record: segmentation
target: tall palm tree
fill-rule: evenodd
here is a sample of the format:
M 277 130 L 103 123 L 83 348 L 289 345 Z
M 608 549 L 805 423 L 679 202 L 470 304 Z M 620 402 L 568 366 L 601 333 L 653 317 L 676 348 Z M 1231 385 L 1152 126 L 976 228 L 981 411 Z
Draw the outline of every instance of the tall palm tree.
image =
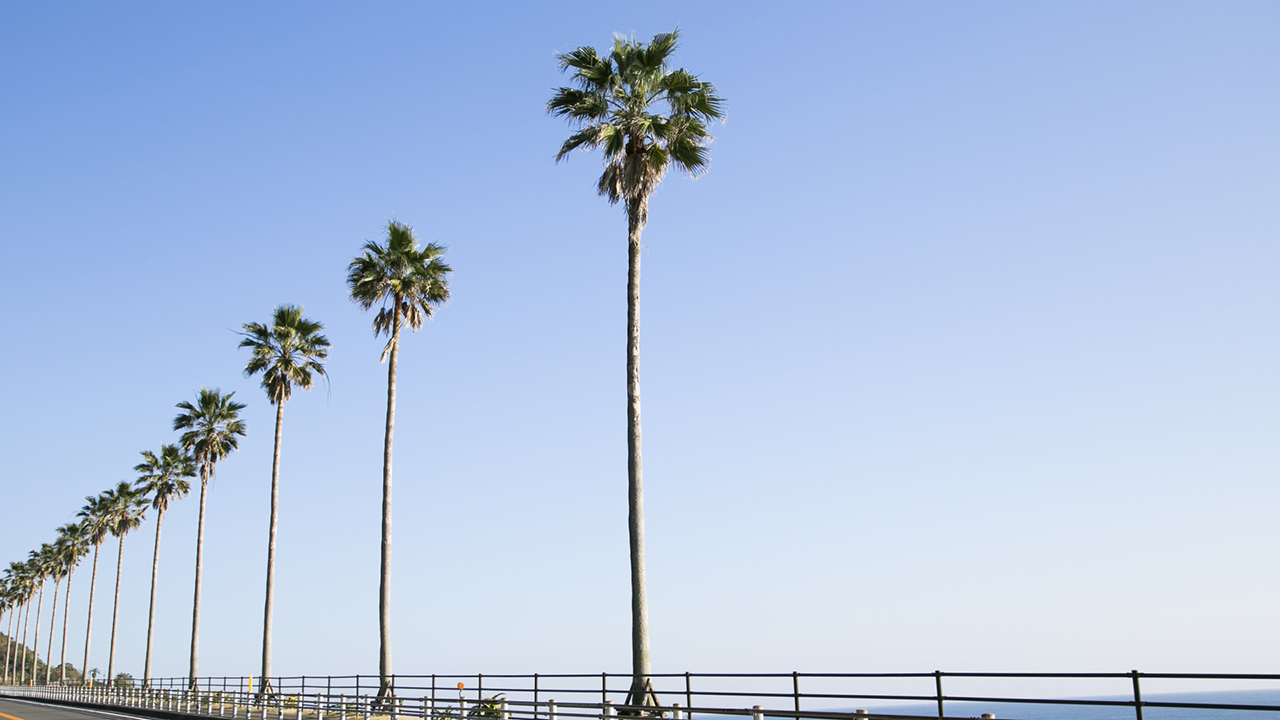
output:
M 190 456 L 182 451 L 177 445 L 167 444 L 161 446 L 159 454 L 142 450 L 143 462 L 135 466 L 134 470 L 139 473 L 138 483 L 142 492 L 150 498 L 151 506 L 157 511 L 155 545 L 154 546 L 143 686 L 150 687 L 158 566 L 158 555 L 163 517 L 171 501 L 185 497 L 190 492 L 190 483 L 186 480 L 196 475 L 194 463 Z
M 69 614 L 69 596 L 74 569 L 87 552 L 90 539 L 86 525 L 83 521 L 78 523 L 69 523 L 59 529 L 59 540 L 62 546 L 61 559 L 66 568 L 67 579 L 64 600 L 62 637 L 61 642 L 60 677 L 60 683 L 66 685 L 66 660 L 67 634 Z
M 54 580 L 53 602 L 51 610 L 50 626 L 46 643 L 46 662 L 44 684 L 48 685 L 51 679 L 52 659 L 52 644 L 56 624 L 58 604 L 58 592 L 61 580 L 67 575 L 68 570 L 64 561 L 66 550 L 65 546 L 66 542 L 60 528 L 58 538 L 52 543 L 47 566 L 48 573 Z
M 10 641 L 12 617 L 12 602 L 9 593 L 8 581 L 9 577 L 0 578 L 0 625 L 3 625 L 3 619 L 7 615 L 10 621 L 10 631 L 5 635 L 6 651 Z M 0 670 L 0 677 L 3 677 L 4 672 Z
M 6 635 L 5 663 L 3 674 L 3 680 L 6 685 L 10 683 L 10 674 L 11 660 L 14 632 L 13 634 L 14 617 L 21 614 L 20 571 L 20 566 L 16 563 L 10 563 L 5 572 L 4 583 L 5 590 L 4 597 L 6 605 L 10 608 L 8 629 Z
M 449 299 L 448 277 L 451 269 L 442 259 L 446 248 L 431 242 L 421 248 L 410 227 L 392 220 L 388 225 L 388 238 L 384 246 L 371 241 L 363 245 L 364 252 L 349 264 L 347 281 L 352 299 L 365 310 L 381 305 L 373 323 L 374 335 L 387 334 L 389 339 L 382 353 L 382 359 L 388 359 L 388 386 L 383 459 L 382 529 L 381 543 L 379 607 L 380 653 L 379 658 L 380 685 L 379 699 L 393 695 L 390 682 L 391 668 L 389 612 L 391 534 L 392 444 L 394 421 L 398 356 L 402 324 L 407 323 L 413 332 L 420 329 L 424 321 L 431 318 L 435 308 Z
M 180 439 L 183 449 L 191 455 L 198 468 L 201 489 L 200 496 L 195 571 L 195 579 L 189 677 L 192 689 L 198 689 L 198 649 L 202 570 L 202 559 L 207 488 L 217 464 L 232 451 L 238 449 L 238 437 L 245 436 L 246 426 L 238 414 L 246 405 L 231 400 L 235 392 L 223 394 L 217 389 L 201 388 L 195 404 L 185 401 L 178 403 L 177 407 L 182 411 L 173 421 L 173 430 L 185 430 Z
M 706 171 L 709 163 L 709 122 L 723 118 L 723 102 L 712 85 L 683 69 L 669 70 L 669 61 L 678 44 L 678 32 L 657 35 L 648 44 L 616 35 L 612 50 L 603 55 L 590 46 L 557 55 L 561 71 L 569 71 L 573 87 L 560 87 L 546 105 L 549 113 L 566 119 L 579 130 L 564 142 L 556 157 L 557 163 L 577 149 L 602 150 L 606 166 L 596 188 L 612 205 L 623 201 L 628 219 L 629 272 L 628 279 L 627 388 L 629 544 L 630 549 L 633 677 L 627 705 L 658 704 L 649 684 L 650 665 L 644 559 L 644 539 L 639 380 L 639 290 L 641 234 L 647 221 L 648 199 L 672 166 L 694 177 Z
M 54 554 L 53 547 L 47 543 L 41 545 L 40 549 L 31 552 L 29 556 L 29 563 L 32 568 L 33 578 L 37 588 L 37 611 L 33 641 L 31 647 L 31 683 L 34 684 L 38 671 L 38 649 L 39 643 L 40 621 L 42 614 L 43 590 L 50 575 Z
M 244 338 L 238 347 L 251 349 L 252 355 L 245 369 L 246 377 L 262 373 L 262 385 L 270 401 L 276 408 L 276 419 L 270 499 L 270 512 L 262 652 L 261 693 L 270 694 L 275 557 L 278 517 L 278 493 L 283 411 L 284 402 L 290 399 L 293 385 L 308 391 L 313 387 L 316 375 L 327 377 L 323 362 L 328 356 L 330 342 L 321 332 L 323 324 L 302 317 L 303 307 L 281 304 L 274 311 L 270 326 L 253 322 L 243 325 Z
M 118 555 L 108 667 L 107 676 L 109 683 L 114 679 L 114 658 L 118 613 L 118 607 L 122 569 L 123 539 L 131 531 L 140 526 L 144 518 L 147 502 L 144 492 L 127 481 L 120 481 L 115 488 L 107 491 L 104 496 L 108 498 L 108 522 L 111 534 L 118 539 Z
M 27 605 L 24 615 L 22 642 L 21 646 L 22 654 L 20 659 L 21 663 L 20 683 L 25 685 L 27 681 L 27 658 L 29 651 L 28 639 L 30 627 L 30 611 L 33 604 L 33 599 L 37 597 L 37 587 L 40 583 L 40 570 L 36 556 L 36 552 L 32 550 L 24 567 L 24 582 L 27 595 Z
M 10 617 L 6 638 L 5 662 L 3 674 L 4 684 L 10 684 L 14 641 L 14 627 L 15 619 L 21 617 L 22 609 L 21 574 L 21 564 L 11 562 L 4 573 L 5 601 L 10 608 Z M 20 620 L 18 627 L 20 631 Z
M 86 505 L 76 514 L 81 518 L 84 532 L 93 548 L 94 552 L 91 575 L 85 643 L 84 663 L 81 667 L 88 669 L 94 600 L 96 587 L 96 574 L 100 548 L 110 531 L 107 514 L 108 506 L 103 496 L 94 497 L 86 496 Z M 89 676 L 82 673 L 82 680 L 89 681 Z

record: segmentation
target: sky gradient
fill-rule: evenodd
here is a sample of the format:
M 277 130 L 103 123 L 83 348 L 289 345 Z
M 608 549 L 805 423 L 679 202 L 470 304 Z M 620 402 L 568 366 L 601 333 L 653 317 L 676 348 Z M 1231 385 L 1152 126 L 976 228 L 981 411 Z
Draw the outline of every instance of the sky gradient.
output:
M 209 495 L 201 672 L 248 675 L 258 670 L 273 416 L 235 333 L 282 303 L 302 304 L 333 340 L 330 386 L 295 395 L 285 408 L 274 668 L 282 674 L 376 672 L 379 492 L 386 371 L 371 321 L 346 295 L 345 265 L 394 218 L 449 248 L 454 300 L 402 345 L 394 473 L 393 654 L 398 673 L 626 671 L 629 656 L 625 436 L 625 215 L 593 192 L 600 161 L 587 153 L 553 163 L 568 126 L 544 113 L 558 75 L 553 52 L 680 28 L 677 64 L 714 83 L 728 102 L 705 178 L 668 177 L 653 199 L 644 238 L 641 354 L 650 615 L 654 671 L 1095 670 L 1275 672 L 1280 448 L 1280 283 L 1280 5 L 1262 2 L 884 3 L 653 3 L 643 4 L 218 3 L 6 3 L 0 10 L 0 352 L 3 503 L 0 560 L 22 560 L 94 494 L 131 477 L 139 452 L 173 440 L 174 405 L 205 385 L 235 391 L 250 426 L 241 451 L 221 464 Z M 165 515 L 155 674 L 182 675 L 187 661 L 196 504 L 192 496 Z M 118 668 L 141 675 L 152 522 L 126 538 Z M 70 647 L 82 643 L 87 571 L 74 577 Z M 106 667 L 110 604 L 97 605 L 92 666 Z

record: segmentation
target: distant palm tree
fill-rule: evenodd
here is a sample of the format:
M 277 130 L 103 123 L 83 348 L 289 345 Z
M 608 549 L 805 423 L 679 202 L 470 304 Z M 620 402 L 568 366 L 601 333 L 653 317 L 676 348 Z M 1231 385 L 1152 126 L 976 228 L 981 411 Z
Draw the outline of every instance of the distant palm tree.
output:
M 389 358 L 387 407 L 384 438 L 382 520 L 379 602 L 380 653 L 379 660 L 380 683 L 379 698 L 392 696 L 389 614 L 391 533 L 391 477 L 397 367 L 401 326 L 406 322 L 414 332 L 449 298 L 448 276 L 452 269 L 441 260 L 446 248 L 432 242 L 421 248 L 410 227 L 395 221 L 388 223 L 388 237 L 385 245 L 367 241 L 364 252 L 349 264 L 347 281 L 352 299 L 365 310 L 381 305 L 373 323 L 374 335 L 385 334 L 390 337 L 382 353 L 383 360 Z
M 61 579 L 67 575 L 68 569 L 64 561 L 66 549 L 66 541 L 60 530 L 57 538 L 52 545 L 47 567 L 50 575 L 54 580 L 53 604 L 51 610 L 50 626 L 46 646 L 46 652 L 44 685 L 48 685 L 51 679 L 52 659 L 52 645 L 56 624 L 58 604 L 58 593 Z
M 9 571 L 11 576 L 10 585 L 16 603 L 18 607 L 17 616 L 17 632 L 25 638 L 26 628 L 29 616 L 31 596 L 31 589 L 28 576 L 28 569 L 25 563 L 10 563 Z M 11 662 L 7 663 L 8 682 L 18 682 L 20 665 L 25 664 L 25 647 L 24 642 L 18 642 Z M 10 646 L 14 645 L 17 634 L 11 634 L 9 640 Z
M 143 462 L 135 466 L 134 470 L 139 473 L 138 484 L 140 490 L 150 498 L 151 506 L 157 511 L 155 544 L 153 558 L 143 686 L 150 687 L 158 566 L 158 555 L 163 517 L 171 501 L 185 497 L 190 492 L 190 483 L 186 480 L 196 475 L 194 461 L 176 445 L 168 444 L 162 445 L 159 454 L 142 450 Z
M 84 667 L 88 667 L 93 612 L 96 584 L 96 576 L 100 547 L 110 532 L 107 515 L 108 506 L 102 496 L 95 497 L 87 496 L 85 505 L 77 515 L 83 520 L 82 524 L 87 537 L 94 550 L 94 556 L 92 566 L 90 592 L 88 606 L 88 617 L 86 629 Z
M 144 493 L 127 481 L 120 481 L 116 487 L 103 494 L 107 499 L 109 532 L 118 539 L 118 557 L 107 678 L 114 678 L 114 658 L 118 613 L 118 608 L 122 568 L 123 539 L 131 531 L 140 526 L 143 520 L 147 503 Z
M 246 377 L 262 373 L 262 385 L 270 401 L 276 408 L 276 418 L 270 499 L 270 508 L 260 694 L 270 694 L 275 558 L 278 517 L 278 493 L 283 411 L 284 402 L 290 399 L 293 385 L 308 391 L 313 387 L 316 375 L 327 377 L 323 362 L 328 356 L 330 342 L 321 332 L 323 324 L 302 317 L 303 307 L 281 304 L 275 309 L 270 326 L 253 322 L 243 325 L 244 338 L 238 347 L 251 349 L 252 355 L 245 369 Z
M 234 392 L 223 394 L 217 389 L 201 388 L 195 404 L 184 401 L 176 405 L 182 412 L 173 421 L 173 430 L 185 430 L 180 439 L 183 449 L 191 455 L 198 468 L 201 487 L 197 539 L 195 579 L 189 677 L 192 689 L 197 689 L 198 671 L 198 649 L 202 570 L 202 559 L 207 488 L 217 464 L 232 451 L 238 449 L 238 438 L 245 435 L 246 425 L 239 417 L 239 413 L 246 405 L 232 401 Z
M 63 526 L 59 529 L 60 559 L 66 569 L 67 581 L 64 600 L 62 637 L 61 642 L 60 683 L 66 685 L 66 661 L 67 629 L 69 614 L 69 596 L 74 569 L 87 552 L 90 541 L 86 527 L 83 521 L 79 523 L 70 523 Z
M 708 147 L 711 137 L 706 124 L 723 117 L 723 102 L 711 84 L 682 69 L 669 70 L 669 61 L 678 44 L 678 32 L 656 35 L 649 44 L 617 36 L 610 53 L 603 55 L 590 46 L 557 55 L 561 71 L 569 71 L 574 87 L 560 87 L 547 104 L 548 113 L 565 118 L 579 130 L 563 143 L 556 157 L 558 163 L 577 149 L 602 149 L 606 167 L 597 184 L 597 191 L 613 204 L 623 202 L 627 213 L 629 258 L 628 293 L 627 380 L 629 546 L 630 550 L 633 678 L 627 705 L 657 705 L 649 680 L 650 666 L 644 560 L 644 539 L 639 380 L 639 292 L 641 233 L 647 222 L 648 199 L 672 165 L 694 177 L 705 171 L 709 163 Z
M 23 575 L 27 596 L 27 607 L 24 613 L 23 632 L 21 646 L 21 651 L 19 683 L 25 685 L 27 681 L 27 660 L 29 649 L 28 641 L 30 626 L 30 611 L 33 605 L 38 605 L 37 587 L 40 581 L 38 564 L 32 551 L 23 566 Z
M 17 563 L 10 563 L 5 572 L 4 583 L 5 590 L 4 597 L 6 605 L 10 608 L 8 629 L 6 633 L 6 639 L 5 662 L 3 676 L 4 683 L 9 685 L 11 673 L 10 669 L 14 635 L 13 630 L 15 616 L 20 616 L 22 607 L 21 578 L 21 566 Z
M 11 635 L 12 613 L 13 608 L 8 585 L 9 579 L 7 575 L 3 578 L 0 578 L 0 625 L 3 625 L 3 620 L 6 615 L 9 617 L 10 625 L 10 630 L 5 634 L 6 650 L 6 654 Z M 4 673 L 0 670 L 0 678 Z
M 31 647 L 31 683 L 34 684 L 38 671 L 38 654 L 40 623 L 42 611 L 43 590 L 50 575 L 54 554 L 53 547 L 46 543 L 41 546 L 39 550 L 33 551 L 29 554 L 29 564 L 32 569 L 33 577 L 38 593 L 36 618 L 33 641 Z M 24 665 L 24 683 L 25 679 L 25 663 Z

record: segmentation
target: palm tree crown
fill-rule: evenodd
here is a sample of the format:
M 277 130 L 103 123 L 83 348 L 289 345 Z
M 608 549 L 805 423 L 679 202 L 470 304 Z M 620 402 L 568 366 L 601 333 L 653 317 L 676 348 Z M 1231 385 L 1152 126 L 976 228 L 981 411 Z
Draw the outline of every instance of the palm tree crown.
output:
M 667 64 L 678 43 L 677 31 L 657 35 L 647 44 L 616 35 L 613 49 L 604 56 L 590 46 L 557 55 L 562 72 L 567 70 L 575 87 L 559 87 L 547 105 L 548 112 L 577 126 L 580 130 L 565 140 L 556 156 L 557 163 L 577 149 L 603 150 L 605 169 L 597 184 L 598 192 L 612 202 L 648 198 L 672 164 L 694 177 L 704 172 L 709 162 L 707 146 L 711 139 L 706 124 L 723 116 L 723 102 L 711 84 L 682 69 L 670 70 Z
M 420 248 L 411 228 L 393 220 L 388 225 L 388 238 L 385 245 L 370 241 L 363 246 L 363 253 L 349 264 L 347 281 L 352 299 L 365 310 L 382 303 L 373 323 L 375 336 L 381 334 L 394 335 L 401 322 L 407 322 L 411 329 L 416 331 L 433 315 L 434 307 L 447 301 L 449 297 L 448 276 L 452 269 L 442 260 L 446 247 L 431 242 Z M 390 339 L 382 355 L 384 360 L 392 347 Z
M 93 545 L 100 545 L 110 533 L 110 528 L 108 519 L 109 505 L 104 494 L 96 497 L 92 496 L 86 496 L 86 504 L 76 515 L 83 519 L 81 524 L 89 541 Z
M 247 323 L 243 325 L 244 338 L 238 347 L 251 349 L 252 356 L 245 369 L 246 376 L 262 373 L 262 385 L 271 403 L 277 405 L 290 399 L 293 385 L 309 391 L 314 385 L 314 375 L 327 376 L 322 362 L 328 357 L 330 342 L 320 331 L 324 328 L 321 323 L 302 317 L 303 308 L 291 305 L 280 305 L 275 309 L 270 326 L 259 323 Z
M 175 417 L 173 424 L 174 430 L 185 430 L 180 438 L 181 446 L 192 455 L 200 470 L 202 481 L 207 480 L 212 474 L 213 467 L 232 451 L 238 449 L 238 437 L 245 435 L 246 425 L 239 417 L 239 413 L 246 405 L 231 400 L 235 392 L 223 394 L 217 389 L 201 388 L 195 404 L 185 401 L 178 403 L 177 407 L 184 412 Z
M 150 498 L 150 505 L 158 511 L 164 512 L 172 500 L 184 497 L 190 492 L 190 483 L 186 480 L 196 476 L 194 461 L 175 444 L 163 444 L 158 455 L 148 450 L 140 451 L 144 461 L 133 468 L 139 474 L 137 485 L 141 492 Z
M 143 520 L 147 501 L 141 488 L 136 488 L 128 481 L 120 481 L 115 487 L 104 492 L 102 497 L 105 505 L 105 523 L 110 534 L 115 537 L 120 538 L 140 526 Z

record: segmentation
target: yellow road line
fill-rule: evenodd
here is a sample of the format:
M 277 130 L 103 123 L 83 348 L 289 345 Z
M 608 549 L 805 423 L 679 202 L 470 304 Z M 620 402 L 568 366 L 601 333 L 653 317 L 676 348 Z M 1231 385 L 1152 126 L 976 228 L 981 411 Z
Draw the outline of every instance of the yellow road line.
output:
M 0 718 L 3 718 L 7 720 L 23 720 L 23 719 L 10 715 L 4 713 L 0 713 Z

